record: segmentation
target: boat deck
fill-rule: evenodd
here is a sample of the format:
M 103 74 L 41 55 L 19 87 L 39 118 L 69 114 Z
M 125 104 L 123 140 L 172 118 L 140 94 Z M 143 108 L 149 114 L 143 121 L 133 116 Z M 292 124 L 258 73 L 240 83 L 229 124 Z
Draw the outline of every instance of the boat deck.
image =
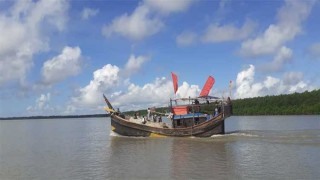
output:
M 171 124 L 170 124 L 163 122 L 154 122 L 151 120 L 147 120 L 145 124 L 144 125 L 152 127 L 165 128 L 171 128 Z M 132 117 L 126 117 L 125 119 L 131 122 L 139 124 L 143 124 L 143 118 L 139 118 L 135 119 Z

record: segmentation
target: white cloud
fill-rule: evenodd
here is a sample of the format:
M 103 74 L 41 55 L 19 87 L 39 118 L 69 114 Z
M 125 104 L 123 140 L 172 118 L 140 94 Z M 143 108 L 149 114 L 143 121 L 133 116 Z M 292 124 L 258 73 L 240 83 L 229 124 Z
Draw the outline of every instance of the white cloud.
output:
M 119 93 L 111 93 L 111 99 L 113 102 L 114 106 L 118 107 L 122 110 L 136 110 L 148 107 L 156 106 L 158 107 L 163 106 L 167 106 L 169 102 L 169 98 L 178 97 L 195 97 L 199 95 L 200 90 L 198 85 L 190 85 L 186 82 L 183 82 L 181 86 L 179 86 L 176 96 L 174 96 L 173 88 L 171 79 L 163 78 L 156 78 L 152 83 L 148 83 L 141 86 L 131 83 L 127 86 L 127 90 L 123 92 Z
M 150 106 L 162 106 L 167 104 L 169 100 L 170 95 L 173 95 L 172 84 L 173 83 L 164 77 L 161 78 L 156 78 L 155 82 L 144 84 L 146 85 L 140 86 L 136 85 L 132 83 L 127 87 L 127 91 L 122 93 L 117 96 L 113 96 L 112 99 L 114 101 L 114 105 L 123 109 L 129 110 L 130 109 L 137 109 L 144 108 Z
M 246 38 L 250 36 L 256 27 L 255 23 L 249 20 L 248 20 L 241 26 L 243 27 L 237 27 L 232 24 L 222 25 L 216 24 L 212 24 L 208 26 L 205 33 L 202 38 L 202 42 L 214 43 L 230 41 L 241 40 Z
M 269 76 L 268 75 L 263 83 L 264 86 L 268 89 L 273 88 L 271 87 L 275 87 L 276 84 L 280 82 L 280 80 L 276 78 Z
M 127 76 L 129 76 L 135 73 L 137 73 L 145 62 L 148 61 L 149 58 L 145 56 L 141 56 L 135 57 L 135 55 L 130 55 L 129 59 L 125 66 L 124 73 Z
M 103 35 L 108 38 L 115 34 L 134 40 L 141 40 L 145 38 L 153 35 L 159 32 L 164 28 L 165 24 L 163 21 L 164 15 L 169 15 L 170 13 L 179 12 L 186 10 L 194 0 L 177 0 L 173 1 L 165 0 L 146 0 L 139 4 L 137 8 L 129 15 L 126 13 L 120 16 L 115 18 L 110 24 L 103 26 L 102 31 Z
M 72 100 L 74 105 L 78 106 L 82 106 L 95 107 L 100 104 L 101 104 L 102 96 L 103 93 L 110 93 L 110 91 L 115 89 L 113 88 L 118 86 L 120 77 L 119 78 L 119 73 L 120 69 L 116 66 L 110 65 L 112 64 L 108 64 L 103 67 L 103 68 L 96 70 L 93 74 L 93 78 L 88 85 L 84 87 L 79 90 L 79 96 L 73 98 Z
M 105 105 L 102 96 L 104 92 L 114 107 L 119 108 L 123 111 L 132 110 L 142 109 L 147 107 L 156 106 L 167 106 L 169 101 L 169 97 L 174 97 L 173 89 L 171 80 L 164 78 L 166 77 L 157 78 L 152 82 L 140 86 L 133 83 L 129 83 L 128 85 L 122 84 L 121 77 L 118 76 L 118 82 L 111 85 L 103 85 L 96 83 L 96 78 L 90 82 L 90 84 L 84 88 L 80 89 L 81 93 L 79 97 L 73 98 L 73 103 L 69 107 L 70 110 L 75 111 L 79 110 L 83 108 L 87 110 L 91 110 L 97 113 L 101 111 L 103 106 Z M 199 95 L 200 90 L 198 85 L 190 85 L 186 82 L 183 82 L 179 88 L 176 97 L 195 97 Z M 121 86 L 127 86 L 123 91 L 115 91 Z M 106 87 L 111 87 L 108 89 L 104 88 Z M 119 75 L 119 72 L 116 73 Z
M 13 6 L 6 11 L 0 13 L 0 71 L 2 75 L 0 78 L 0 85 L 9 82 L 21 81 L 19 83 L 24 83 L 27 74 L 33 65 L 33 56 L 37 53 L 48 50 L 49 48 L 48 38 L 43 34 L 42 30 L 44 26 L 49 26 L 60 31 L 64 29 L 64 26 L 67 19 L 66 16 L 66 11 L 69 5 L 63 0 L 42 1 L 36 1 L 38 2 L 26 1 L 18 1 L 13 4 Z
M 272 71 L 270 72 L 279 71 L 283 68 L 284 64 L 289 63 L 292 59 L 292 57 L 293 53 L 291 49 L 284 46 L 282 47 L 281 47 L 275 56 L 273 60 L 273 61 L 263 65 L 262 69 L 266 71 Z
M 128 60 L 124 68 L 122 69 L 114 65 L 108 64 L 100 69 L 96 70 L 93 74 L 93 78 L 88 85 L 78 90 L 78 94 L 72 98 L 66 112 L 71 113 L 79 110 L 83 108 L 88 110 L 97 111 L 97 107 L 99 108 L 103 106 L 102 94 L 107 94 L 111 96 L 111 98 L 118 97 L 122 96 L 124 94 L 120 91 L 116 91 L 121 87 L 129 86 L 133 86 L 127 78 L 135 73 L 139 71 L 142 66 L 148 59 L 146 56 L 139 56 L 131 55 Z M 133 90 L 135 88 L 130 88 Z
M 127 71 L 131 71 L 131 75 L 137 72 L 146 60 L 145 56 L 137 56 L 131 55 L 124 68 L 120 68 L 114 65 L 108 64 L 93 73 L 93 78 L 88 85 L 79 89 L 76 95 L 72 97 L 66 109 L 66 113 L 71 114 L 76 112 L 81 113 L 83 109 L 88 113 L 102 113 L 104 104 L 102 94 L 105 94 L 115 107 L 118 107 L 122 110 L 128 110 L 139 109 L 154 106 L 163 106 L 167 105 L 169 98 L 174 96 L 172 84 L 172 81 L 164 77 L 156 78 L 153 82 L 142 85 L 141 86 L 130 82 L 130 80 L 125 72 Z M 184 81 L 179 88 L 176 97 L 194 97 L 198 95 L 200 91 L 199 86 L 195 85 L 190 85 Z
M 176 39 L 176 43 L 180 46 L 189 46 L 193 44 L 197 41 L 197 37 L 198 38 L 196 33 L 188 31 L 185 31 L 183 32 L 179 35 L 178 35 Z
M 289 89 L 288 92 L 290 93 L 299 92 L 303 92 L 307 90 L 311 91 L 314 90 L 314 87 L 308 87 L 308 84 L 307 83 L 303 81 L 299 81 L 297 84 L 290 86 L 289 85 Z
M 109 37 L 114 34 L 118 34 L 127 38 L 135 40 L 140 40 L 157 33 L 164 27 L 164 23 L 157 17 L 153 17 L 150 15 L 150 11 L 148 7 L 144 6 L 140 6 L 135 9 L 135 10 L 131 15 L 125 14 L 121 16 L 114 19 L 111 24 L 103 26 L 102 32 L 104 36 Z
M 193 44 L 198 41 L 202 41 L 204 43 L 217 43 L 231 41 L 241 40 L 249 37 L 255 29 L 257 24 L 250 20 L 246 20 L 242 27 L 236 27 L 235 25 L 231 24 L 222 25 L 216 24 L 210 24 L 207 28 L 203 35 L 198 35 L 195 33 L 189 31 L 185 31 L 178 35 L 176 39 L 177 44 L 181 46 L 188 46 Z
M 258 36 L 254 39 L 250 39 L 243 42 L 240 50 L 240 54 L 250 57 L 254 57 L 264 55 L 268 55 L 276 53 L 285 43 L 293 39 L 302 32 L 302 24 L 305 19 L 309 16 L 313 3 L 313 1 L 296 1 L 286 0 L 284 6 L 278 11 L 277 18 L 277 24 L 272 24 L 266 29 L 264 33 Z
M 51 94 L 49 93 L 45 94 L 42 94 L 36 99 L 35 104 L 34 106 L 28 106 L 27 111 L 30 113 L 28 114 L 37 115 L 45 115 L 45 113 L 50 113 L 54 112 L 55 109 L 50 105 L 51 98 Z
M 307 50 L 308 56 L 312 59 L 320 59 L 320 43 L 316 43 L 312 44 L 310 47 L 309 46 Z
M 178 89 L 177 93 L 177 97 L 183 98 L 194 97 L 198 97 L 200 93 L 200 90 L 198 85 L 190 85 L 186 82 L 183 82 L 181 86 Z
M 286 72 L 283 77 L 283 83 L 286 85 L 293 85 L 297 84 L 301 81 L 302 81 L 304 76 L 302 72 Z
M 238 73 L 236 81 L 237 90 L 236 93 L 236 97 L 240 97 L 241 98 L 245 96 L 250 96 L 253 94 L 247 94 L 250 89 L 251 91 L 251 84 L 253 83 L 254 79 L 255 67 L 253 65 L 249 65 L 251 66 L 246 70 L 244 70 Z
M 136 85 L 132 83 L 128 86 L 126 91 L 121 93 L 113 93 L 111 96 L 113 103 L 116 107 L 120 107 L 120 109 L 125 110 L 135 110 L 155 106 L 159 107 L 160 106 L 167 106 L 169 102 L 169 98 L 174 96 L 173 88 L 171 79 L 163 78 L 156 78 L 152 83 L 148 83 L 144 85 L 140 86 Z M 195 85 L 190 85 L 186 82 L 183 82 L 181 86 L 179 86 L 176 97 L 197 97 L 200 91 L 199 86 Z
M 51 84 L 56 83 L 65 79 L 70 76 L 74 76 L 80 73 L 81 69 L 81 51 L 79 47 L 74 47 L 74 48 L 66 46 L 63 50 L 61 54 L 52 58 L 52 59 L 46 61 L 43 66 L 41 71 L 42 73 L 42 79 L 43 83 L 51 85 Z
M 301 72 L 295 72 L 285 73 L 282 79 L 279 79 L 271 76 L 267 76 L 262 82 L 255 82 L 255 66 L 251 65 L 246 69 L 238 73 L 236 83 L 236 91 L 234 94 L 235 98 L 244 98 L 261 96 L 270 95 L 287 94 L 297 92 L 302 92 L 308 90 L 312 90 L 315 88 L 310 85 L 302 79 L 303 75 Z
M 195 0 L 173 0 L 175 1 L 169 0 L 145 0 L 144 2 L 146 5 L 147 6 L 156 10 L 163 14 L 168 14 L 178 12 L 182 12 L 188 9 L 190 6 L 194 1 Z
M 96 16 L 99 12 L 99 10 L 97 9 L 88 8 L 84 8 L 81 13 L 81 17 L 83 20 L 87 20 L 91 18 L 92 17 Z
M 77 111 L 83 108 L 88 110 L 97 111 L 97 107 L 101 109 L 104 104 L 104 102 L 102 98 L 102 94 L 106 94 L 112 99 L 116 97 L 119 98 L 116 102 L 122 101 L 120 97 L 129 96 L 118 89 L 123 89 L 123 87 L 128 87 L 128 91 L 127 94 L 134 94 L 132 98 L 138 98 L 134 91 L 138 91 L 141 93 L 142 90 L 135 90 L 141 88 L 131 83 L 130 83 L 128 78 L 135 73 L 139 72 L 142 66 L 148 59 L 146 56 L 139 56 L 131 55 L 128 60 L 124 68 L 122 69 L 114 65 L 108 64 L 100 69 L 96 70 L 93 74 L 93 78 L 88 85 L 78 90 L 78 94 L 72 98 L 70 103 L 67 109 L 67 112 Z M 148 89 L 150 85 L 146 85 L 143 89 Z M 160 81 L 157 81 L 156 86 L 160 86 Z M 130 104 L 130 100 L 123 100 L 123 102 L 127 102 Z M 139 95 L 142 96 L 144 92 Z M 122 104 L 123 107 L 126 104 Z

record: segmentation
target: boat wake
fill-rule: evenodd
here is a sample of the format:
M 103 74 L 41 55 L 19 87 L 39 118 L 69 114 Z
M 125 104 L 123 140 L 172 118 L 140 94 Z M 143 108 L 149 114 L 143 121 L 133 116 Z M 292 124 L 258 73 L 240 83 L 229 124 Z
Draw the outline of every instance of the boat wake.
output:
M 238 131 L 240 132 L 231 132 L 224 134 L 219 134 L 210 136 L 214 138 L 225 137 L 234 137 L 232 136 L 237 137 L 259 137 L 259 135 L 258 134 L 254 134 L 249 132 L 242 132 Z
M 250 140 L 248 139 L 277 143 L 275 142 L 287 143 L 291 143 L 320 144 L 320 132 L 317 130 L 287 130 L 283 131 L 275 130 L 250 130 L 248 131 L 241 131 L 227 132 L 226 134 L 222 135 L 215 135 L 211 136 L 212 139 L 219 140 L 228 140 L 226 141 L 231 140 L 231 141 L 236 140 Z
M 110 136 L 113 137 L 123 137 L 123 136 L 111 130 L 110 132 Z

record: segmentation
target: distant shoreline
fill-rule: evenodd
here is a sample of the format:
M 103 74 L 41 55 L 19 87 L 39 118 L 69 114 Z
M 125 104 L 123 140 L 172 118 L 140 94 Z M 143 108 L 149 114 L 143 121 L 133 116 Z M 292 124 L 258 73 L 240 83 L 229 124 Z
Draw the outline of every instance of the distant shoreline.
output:
M 17 117 L 1 117 L 0 120 L 20 120 L 37 119 L 53 119 L 70 118 L 83 118 L 100 117 L 108 117 L 111 115 L 107 114 L 94 114 L 90 115 L 61 115 L 45 116 L 33 116 Z
M 319 103 L 320 95 L 320 89 L 309 92 L 307 91 L 301 93 L 285 94 L 273 96 L 256 97 L 250 98 L 240 99 L 236 99 L 232 101 L 233 105 L 233 116 L 261 116 L 284 115 L 320 115 L 320 101 Z M 12 120 L 35 119 L 48 119 L 71 118 L 80 118 L 103 117 L 109 117 L 109 114 L 93 114 L 89 115 L 69 115 L 39 116 L 17 117 L 0 117 L 0 120 Z M 136 112 L 139 112 L 140 115 L 147 115 L 147 109 L 141 109 L 143 110 L 129 111 L 123 112 L 128 115 L 132 115 Z M 165 113 L 168 107 L 160 107 L 155 111 Z M 210 109 L 213 110 L 214 106 Z
M 81 118 L 85 118 L 102 117 L 110 117 L 110 115 L 108 114 L 95 114 L 91 115 L 66 115 L 48 116 L 36 116 L 18 117 L 1 117 L 0 120 L 20 120 L 37 119 L 64 119 Z M 297 116 L 316 115 L 320 115 L 318 114 L 290 114 L 284 115 L 279 114 L 275 115 L 269 114 L 259 114 L 261 115 L 255 114 L 257 115 L 232 115 L 235 116 Z

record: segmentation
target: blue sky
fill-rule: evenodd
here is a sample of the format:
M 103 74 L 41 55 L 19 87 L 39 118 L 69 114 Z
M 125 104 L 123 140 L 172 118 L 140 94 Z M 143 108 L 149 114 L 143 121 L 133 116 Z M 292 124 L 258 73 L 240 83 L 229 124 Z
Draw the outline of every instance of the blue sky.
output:
M 216 82 L 211 90 L 210 95 L 227 97 L 229 93 L 229 81 L 232 80 L 232 98 L 241 98 L 309 91 L 319 88 L 320 42 L 319 1 L 242 1 L 156 0 L 132 1 L 88 1 L 41 0 L 37 1 L 0 1 L 0 117 L 38 115 L 77 114 L 103 113 L 104 102 L 102 98 L 102 92 L 109 98 L 113 105 L 123 110 L 131 110 L 166 105 L 170 97 L 193 97 L 198 96 L 208 76 L 213 76 Z M 179 86 L 178 93 L 174 95 L 170 72 L 175 72 L 178 76 Z

